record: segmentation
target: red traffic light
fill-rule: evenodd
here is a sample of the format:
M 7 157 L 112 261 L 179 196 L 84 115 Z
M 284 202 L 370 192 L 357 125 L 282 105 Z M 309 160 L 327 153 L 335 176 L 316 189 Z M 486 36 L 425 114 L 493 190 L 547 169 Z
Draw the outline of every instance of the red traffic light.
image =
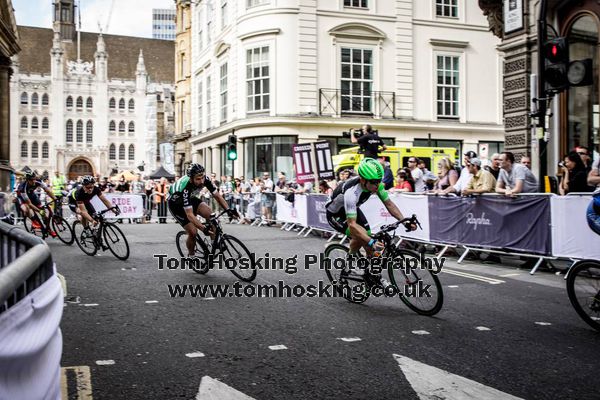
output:
M 548 40 L 544 45 L 544 51 L 545 57 L 548 61 L 552 63 L 563 62 L 568 62 L 569 58 L 569 49 L 567 39 L 563 37 L 559 37 Z
M 558 47 L 555 43 L 553 46 L 552 44 L 552 48 L 551 51 L 553 56 L 556 57 L 556 56 L 558 52 Z

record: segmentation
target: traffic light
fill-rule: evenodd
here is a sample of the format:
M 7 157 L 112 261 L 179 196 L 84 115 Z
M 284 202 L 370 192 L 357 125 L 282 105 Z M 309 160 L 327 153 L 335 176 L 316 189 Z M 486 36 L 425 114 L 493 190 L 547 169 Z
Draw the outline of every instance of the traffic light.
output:
M 227 150 L 227 159 L 230 160 L 236 160 L 237 158 L 237 138 L 236 136 L 232 134 L 233 135 L 229 135 L 228 139 Z
M 593 84 L 593 59 L 584 59 L 582 60 L 576 60 L 571 62 L 569 66 L 568 73 L 568 80 L 570 86 L 587 86 Z
M 546 85 L 546 90 L 557 92 L 561 92 L 569 86 L 568 76 L 569 58 L 569 47 L 567 39 L 564 37 L 559 37 L 548 40 L 543 47 L 545 61 L 544 78 Z

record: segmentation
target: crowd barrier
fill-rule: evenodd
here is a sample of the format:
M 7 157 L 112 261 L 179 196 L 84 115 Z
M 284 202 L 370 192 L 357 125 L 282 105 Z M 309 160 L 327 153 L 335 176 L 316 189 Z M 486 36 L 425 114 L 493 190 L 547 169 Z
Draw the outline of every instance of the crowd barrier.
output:
M 48 246 L 40 239 L 16 227 L 0 222 L 0 399 L 60 399 L 60 362 L 62 351 L 62 336 L 59 326 L 63 309 L 63 293 Z
M 575 196 L 559 196 L 551 194 L 524 194 L 511 198 L 496 194 L 467 197 L 396 193 L 389 196 L 406 217 L 416 213 L 423 229 L 407 233 L 401 226 L 396 233 L 401 239 L 443 246 L 438 258 L 450 247 L 461 247 L 466 250 L 458 262 L 462 262 L 469 251 L 480 251 L 510 255 L 519 255 L 537 258 L 538 262 L 530 272 L 534 273 L 544 259 L 568 258 L 574 260 L 587 258 L 600 259 L 600 236 L 589 228 L 586 218 L 586 210 L 592 199 L 591 194 L 579 194 Z M 331 231 L 325 216 L 325 206 L 328 196 L 317 194 L 302 195 L 297 193 L 292 204 L 283 194 L 272 194 L 276 197 L 273 219 L 282 223 L 282 228 L 290 231 L 290 227 L 301 227 L 300 233 L 308 231 L 305 236 L 313 230 Z M 377 232 L 380 226 L 394 222 L 395 218 L 390 215 L 384 205 L 376 196 L 372 196 L 361 208 L 367 219 L 373 232 Z

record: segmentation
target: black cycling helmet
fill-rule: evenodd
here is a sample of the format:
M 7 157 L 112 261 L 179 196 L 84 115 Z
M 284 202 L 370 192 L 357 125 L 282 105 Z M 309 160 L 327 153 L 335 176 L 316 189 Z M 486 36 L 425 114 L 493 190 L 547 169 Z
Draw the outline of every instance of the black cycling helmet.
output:
M 28 180 L 35 179 L 37 175 L 36 173 L 32 171 L 29 171 L 24 174 L 25 179 Z
M 82 185 L 96 184 L 94 183 L 96 182 L 94 177 L 89 175 L 86 175 L 85 177 L 84 175 L 81 181 Z
M 195 177 L 194 176 L 205 172 L 205 168 L 201 165 L 197 163 L 194 163 L 190 165 L 187 170 L 187 175 L 191 178 Z

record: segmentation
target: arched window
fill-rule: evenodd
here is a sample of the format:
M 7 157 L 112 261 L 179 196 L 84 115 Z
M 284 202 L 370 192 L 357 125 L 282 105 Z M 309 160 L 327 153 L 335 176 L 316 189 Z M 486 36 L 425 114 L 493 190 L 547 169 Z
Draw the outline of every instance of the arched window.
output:
M 111 132 L 115 132 L 116 130 L 116 125 L 115 121 L 110 121 L 109 126 L 109 131 Z
M 49 146 L 47 142 L 44 142 L 42 146 L 42 158 L 44 159 L 48 159 L 49 157 Z
M 109 109 L 114 110 L 116 107 L 116 102 L 114 98 L 111 98 L 109 101 Z
M 135 149 L 133 144 L 130 144 L 128 150 L 128 157 L 129 161 L 134 161 L 135 159 Z
M 93 108 L 93 99 L 90 97 L 88 97 L 86 101 L 86 107 L 89 111 L 90 110 Z
M 122 120 L 119 124 L 119 133 L 124 133 L 125 131 L 125 122 L 123 121 Z
M 68 108 L 72 108 L 73 106 L 73 98 L 70 96 L 68 96 L 66 100 L 66 107 Z
M 83 107 L 83 99 L 81 96 L 77 98 L 76 103 L 76 108 L 78 109 L 82 109 Z
M 119 159 L 121 160 L 125 160 L 125 145 L 123 144 L 122 143 L 119 147 Z
M 33 117 L 31 123 L 31 128 L 34 129 L 39 129 L 39 123 L 37 117 Z
M 66 142 L 73 142 L 73 124 L 72 120 L 68 120 L 66 124 Z
M 86 126 L 86 142 L 88 143 L 92 143 L 93 141 L 93 122 L 90 120 L 88 120 Z
M 20 103 L 22 105 L 27 105 L 28 103 L 28 96 L 26 92 L 24 92 L 21 94 L 21 98 Z
M 135 123 L 132 121 L 131 121 L 128 126 L 128 132 L 131 134 L 135 133 Z
M 43 118 L 42 123 L 42 129 L 45 130 L 49 129 L 49 122 L 48 118 Z
M 116 160 L 116 148 L 114 144 L 111 144 L 109 147 L 109 160 Z
M 27 129 L 28 127 L 28 122 L 27 117 L 22 117 L 20 127 L 23 129 Z
M 37 93 L 33 93 L 32 95 L 31 102 L 32 105 L 38 105 L 39 103 L 39 98 Z
M 78 143 L 82 143 L 83 141 L 83 121 L 79 120 L 77 121 L 76 132 L 76 140 Z
M 128 103 L 128 107 L 129 111 L 134 111 L 135 109 L 135 101 L 132 99 L 130 99 Z
M 47 94 L 45 92 L 42 97 L 42 106 L 48 106 L 49 104 L 49 98 Z
M 21 146 L 21 157 L 23 158 L 27 158 L 28 156 L 28 146 L 26 141 L 22 141 Z
M 37 141 L 34 141 L 32 145 L 31 152 L 31 157 L 34 158 L 38 158 L 39 156 L 39 150 Z
M 125 101 L 122 97 L 119 101 L 119 108 L 120 110 L 124 110 L 125 108 Z

